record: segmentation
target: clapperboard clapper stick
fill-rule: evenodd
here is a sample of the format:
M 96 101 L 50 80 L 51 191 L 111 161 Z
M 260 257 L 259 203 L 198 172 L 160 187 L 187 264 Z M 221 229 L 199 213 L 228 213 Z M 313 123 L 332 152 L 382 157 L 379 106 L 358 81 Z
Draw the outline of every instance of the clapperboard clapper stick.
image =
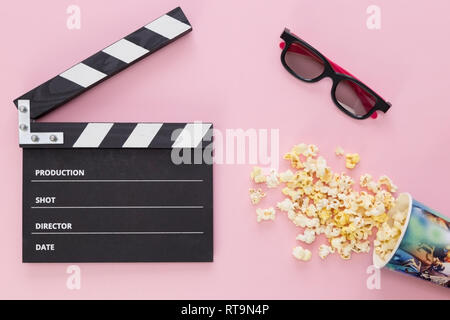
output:
M 213 260 L 212 153 L 212 124 L 199 122 L 191 123 L 45 123 L 32 121 L 65 103 L 192 30 L 191 26 L 181 8 L 176 8 L 39 86 L 15 100 L 19 116 L 19 142 L 23 150 L 23 262 L 207 262 Z

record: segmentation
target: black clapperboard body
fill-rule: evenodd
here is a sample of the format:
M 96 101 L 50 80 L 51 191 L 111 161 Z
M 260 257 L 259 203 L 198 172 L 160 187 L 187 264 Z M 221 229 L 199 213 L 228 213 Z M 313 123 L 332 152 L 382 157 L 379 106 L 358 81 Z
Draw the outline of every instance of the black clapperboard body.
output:
M 32 121 L 56 108 L 192 30 L 191 25 L 180 8 L 176 8 L 15 100 L 19 116 L 19 139 L 23 152 L 23 262 L 207 262 L 213 260 L 213 248 L 212 163 L 206 160 L 212 151 L 212 123 L 42 123 Z M 199 162 L 198 154 L 204 155 Z

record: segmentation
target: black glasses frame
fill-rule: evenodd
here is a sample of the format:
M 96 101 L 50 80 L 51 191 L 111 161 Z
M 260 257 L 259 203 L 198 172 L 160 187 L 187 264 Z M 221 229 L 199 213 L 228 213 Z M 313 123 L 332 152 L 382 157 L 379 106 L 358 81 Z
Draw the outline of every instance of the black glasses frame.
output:
M 386 101 L 361 81 L 353 77 L 346 74 L 340 73 L 334 70 L 329 60 L 317 50 L 306 42 L 290 32 L 290 30 L 286 28 L 280 37 L 285 41 L 285 45 L 281 54 L 281 61 L 285 69 L 296 78 L 305 82 L 313 83 L 317 82 L 326 77 L 332 78 L 333 84 L 331 94 L 332 100 L 339 109 L 352 118 L 361 120 L 369 118 L 376 110 L 386 113 L 392 105 Z M 365 115 L 361 116 L 352 113 L 339 103 L 336 97 L 336 90 L 338 83 L 343 80 L 349 80 L 368 92 L 375 98 L 375 104 Z M 312 79 L 303 78 L 291 69 L 286 62 L 285 57 L 290 46 L 296 42 L 310 50 L 322 60 L 324 65 L 324 71 L 318 76 Z

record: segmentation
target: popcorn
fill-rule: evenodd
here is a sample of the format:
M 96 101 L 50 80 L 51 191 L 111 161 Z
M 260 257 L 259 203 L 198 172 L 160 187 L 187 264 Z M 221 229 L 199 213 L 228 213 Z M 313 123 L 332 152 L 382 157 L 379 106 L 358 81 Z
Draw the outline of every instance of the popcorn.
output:
M 290 160 L 293 167 L 298 169 L 303 168 L 303 165 L 300 158 L 300 155 L 304 152 L 303 149 L 299 149 L 298 146 L 296 146 L 288 153 L 284 155 L 284 159 L 286 160 Z M 307 148 L 305 144 L 305 151 L 306 149 Z
M 270 174 L 266 177 L 266 183 L 268 188 L 276 188 L 280 183 L 278 179 L 278 175 L 276 171 L 275 170 L 271 170 Z
M 309 244 L 313 243 L 316 237 L 316 232 L 312 229 L 307 228 L 306 230 L 305 228 L 304 234 L 299 234 L 296 238 L 296 240 L 302 241 L 308 244 Z
M 318 147 L 312 144 L 309 144 L 307 148 L 303 155 L 307 157 L 312 157 L 316 156 L 318 151 L 319 151 Z
M 346 240 L 345 237 L 341 236 L 343 237 L 336 237 L 331 239 L 331 246 L 336 249 L 342 249 L 343 244 L 345 241 Z
M 322 210 L 318 212 L 318 214 L 320 221 L 321 224 L 326 224 L 328 220 L 332 217 L 332 213 L 329 210 L 323 209 Z
M 360 158 L 359 154 L 355 153 L 353 154 L 346 154 L 346 166 L 348 169 L 352 169 L 360 162 Z
M 304 168 L 304 172 L 308 173 L 310 172 L 314 172 L 316 169 L 316 160 L 312 158 L 308 158 L 306 162 L 303 163 Z
M 336 146 L 335 153 L 337 156 L 343 156 L 345 152 L 343 148 L 339 146 L 337 148 Z
M 387 261 L 390 257 L 400 238 L 404 224 L 405 224 L 409 210 L 409 197 L 405 194 L 401 194 L 387 214 L 387 219 L 382 223 L 376 236 L 376 240 L 374 242 L 375 252 L 382 261 Z M 388 182 L 388 179 L 384 180 Z
M 287 171 L 280 173 L 279 176 L 281 182 L 287 182 L 291 181 L 294 177 L 294 175 L 292 171 L 291 170 L 287 170 Z
M 392 217 L 395 221 L 400 223 L 403 224 L 406 219 L 406 214 L 405 216 L 404 211 L 398 211 L 394 213 L 393 212 Z
M 373 179 L 371 175 L 369 174 L 365 174 L 360 177 L 360 186 L 363 187 L 368 187 L 369 183 L 373 181 Z
M 312 255 L 311 251 L 307 249 L 305 249 L 300 246 L 297 246 L 293 248 L 292 253 L 295 258 L 302 261 L 308 261 L 311 259 Z
M 356 242 L 352 248 L 352 250 L 356 253 L 362 253 L 360 252 L 368 253 L 370 250 L 370 245 L 369 241 L 365 241 L 363 242 Z
M 366 192 L 364 191 L 363 190 L 360 194 L 359 200 L 358 198 L 355 203 L 366 210 L 369 210 L 372 206 L 374 201 L 374 197 Z
M 317 210 L 321 211 L 323 209 L 327 209 L 329 204 L 329 203 L 328 199 L 324 198 L 322 199 L 320 199 L 317 203 Z M 311 206 L 313 206 L 312 204 Z
M 293 201 L 297 201 L 302 196 L 303 192 L 300 190 L 293 190 L 289 188 L 284 188 L 282 191 L 283 194 L 289 196 Z
M 370 174 L 364 174 L 359 179 L 360 190 L 354 189 L 355 181 L 345 173 L 334 173 L 328 165 L 326 159 L 319 155 L 317 146 L 302 143 L 293 147 L 283 158 L 290 162 L 292 169 L 278 174 L 274 171 L 265 177 L 257 167 L 252 173 L 252 180 L 264 180 L 272 188 L 282 185 L 281 192 L 287 197 L 276 205 L 279 210 L 287 213 L 287 217 L 296 226 L 305 229 L 295 239 L 311 245 L 321 234 L 329 243 L 319 246 L 319 256 L 323 259 L 333 253 L 339 254 L 342 259 L 350 259 L 352 253 L 366 253 L 370 251 L 370 238 L 373 228 L 380 230 L 374 243 L 376 254 L 386 255 L 395 248 L 395 242 L 406 219 L 405 215 L 400 210 L 392 211 L 392 207 L 401 208 L 394 205 L 395 199 L 392 193 L 398 189 L 387 176 L 382 176 L 378 181 L 374 180 Z M 258 210 L 258 221 L 275 219 L 273 208 Z M 310 260 L 311 252 L 299 246 L 293 249 L 294 256 L 298 256 L 300 260 Z M 359 154 L 346 154 L 346 166 L 354 168 L 360 160 Z M 344 154 L 343 149 L 336 153 Z
M 315 206 L 313 205 L 315 204 L 311 204 L 306 208 L 305 212 L 308 217 L 312 217 L 313 218 L 317 217 L 317 210 Z
M 262 172 L 262 169 L 259 167 L 254 167 L 250 175 L 251 179 L 256 183 L 262 183 L 266 182 L 267 178 L 266 177 Z
M 290 220 L 295 224 L 295 222 L 294 222 L 297 217 L 297 213 L 293 210 L 289 211 L 288 210 L 287 216 L 289 219 Z
M 347 260 L 351 258 L 352 245 L 348 244 L 346 244 L 339 250 L 338 251 L 338 252 L 342 259 Z
M 316 161 L 316 173 L 317 177 L 322 177 L 325 175 L 327 167 L 327 163 L 325 159 L 323 157 L 319 157 Z
M 254 205 L 259 203 L 264 196 L 265 198 L 266 194 L 260 189 L 255 189 L 251 188 L 250 190 L 249 188 L 250 198 L 253 205 L 254 203 Z
M 341 230 L 339 228 L 333 227 L 333 225 L 329 224 L 331 225 L 327 225 L 323 232 L 326 236 L 328 238 L 333 238 L 339 236 L 341 234 Z
M 394 204 L 395 200 L 391 193 L 385 190 L 380 190 L 375 196 L 376 201 L 382 202 L 387 210 L 390 210 Z
M 327 245 L 322 244 L 319 248 L 319 255 L 321 259 L 325 259 L 330 253 L 334 253 L 336 251 L 333 248 Z
M 381 202 L 376 202 L 369 211 L 366 212 L 366 215 L 369 216 L 378 216 L 384 214 L 386 211 L 384 204 Z
M 327 207 L 330 209 L 337 210 L 339 209 L 340 204 L 339 200 L 335 199 L 332 199 L 329 203 Z
M 370 191 L 374 193 L 378 193 L 380 189 L 380 188 L 379 184 L 374 181 L 372 181 L 368 183 L 367 188 Z
M 302 144 L 297 145 L 292 148 L 292 152 L 296 154 L 297 155 L 306 155 L 306 153 L 308 150 L 308 146 L 306 144 L 302 143 Z
M 372 176 L 369 174 L 365 174 L 360 177 L 360 183 L 361 187 L 365 187 L 368 190 L 374 193 L 378 193 L 380 190 L 380 184 L 373 180 Z
M 307 211 L 307 210 L 309 206 L 310 199 L 307 197 L 303 199 L 302 200 L 302 204 L 300 210 L 301 210 L 303 214 L 304 212 L 306 215 Z
M 269 220 L 275 220 L 275 217 L 276 213 L 273 207 L 269 207 L 271 208 L 263 209 L 258 208 L 256 212 L 257 212 L 257 222 L 260 222 L 264 220 L 266 221 Z
M 319 219 L 315 218 L 310 219 L 304 215 L 300 213 L 301 214 L 296 214 L 295 219 L 294 217 L 293 221 L 296 226 L 312 228 L 318 227 L 320 224 L 320 223 Z

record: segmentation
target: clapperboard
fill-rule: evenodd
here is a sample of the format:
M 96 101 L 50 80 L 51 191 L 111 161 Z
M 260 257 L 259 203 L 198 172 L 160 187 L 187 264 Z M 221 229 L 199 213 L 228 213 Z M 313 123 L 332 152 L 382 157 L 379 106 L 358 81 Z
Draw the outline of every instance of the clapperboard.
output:
M 207 262 L 213 260 L 212 162 L 205 159 L 212 153 L 212 123 L 42 123 L 33 121 L 180 37 L 191 31 L 192 27 L 180 8 L 176 8 L 39 86 L 15 100 L 19 116 L 19 143 L 23 150 L 23 262 Z

